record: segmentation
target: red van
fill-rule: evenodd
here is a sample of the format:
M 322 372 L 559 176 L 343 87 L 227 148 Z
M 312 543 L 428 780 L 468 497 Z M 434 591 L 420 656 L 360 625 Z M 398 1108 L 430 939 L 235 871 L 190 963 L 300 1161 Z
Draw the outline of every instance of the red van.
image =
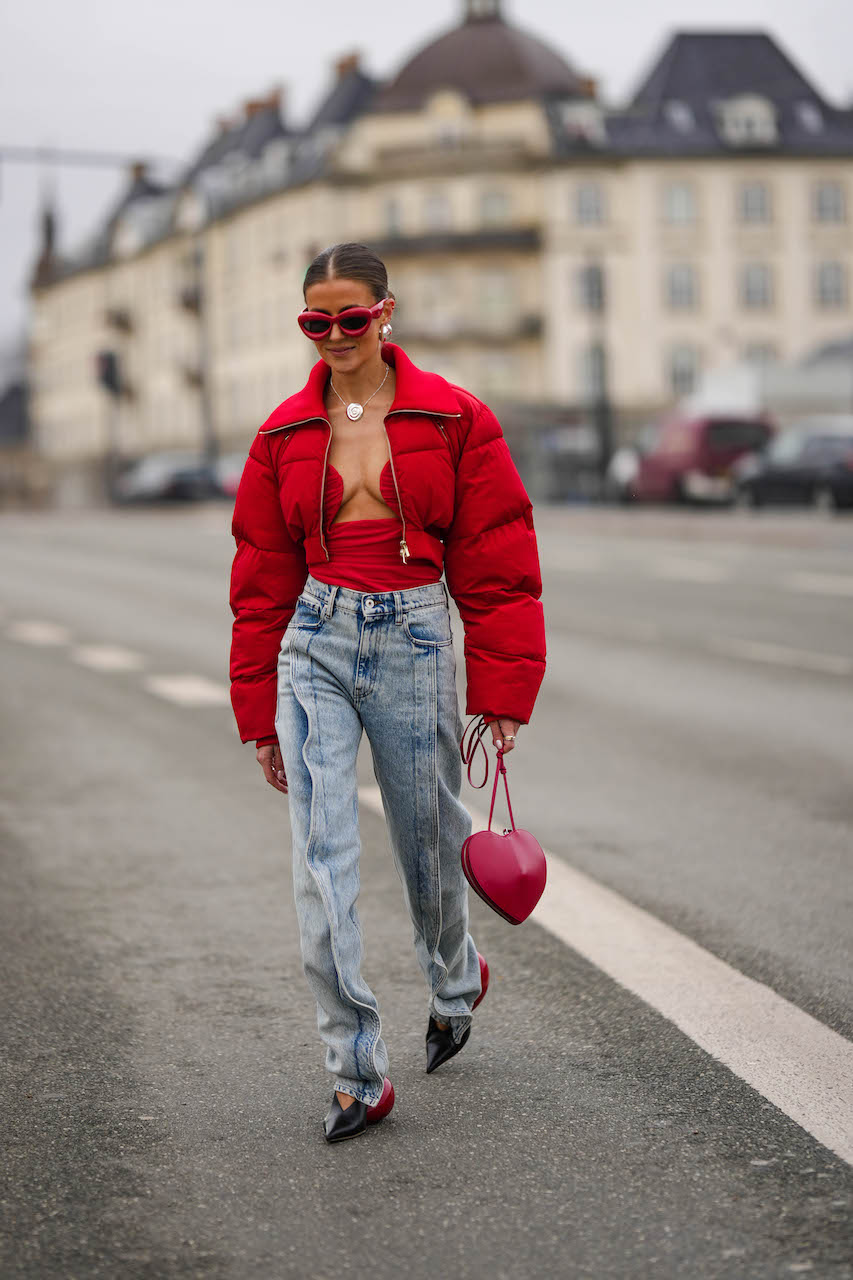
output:
M 744 455 L 762 450 L 774 433 L 774 426 L 764 417 L 705 416 L 690 418 L 673 418 L 664 423 L 655 446 L 641 457 L 636 475 L 631 483 L 631 496 L 639 501 L 729 503 L 735 494 L 733 464 Z

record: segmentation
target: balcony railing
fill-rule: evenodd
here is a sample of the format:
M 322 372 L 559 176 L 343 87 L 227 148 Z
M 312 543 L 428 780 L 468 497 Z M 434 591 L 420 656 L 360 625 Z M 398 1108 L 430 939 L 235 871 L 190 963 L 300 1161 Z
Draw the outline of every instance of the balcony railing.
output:
M 456 231 L 450 230 L 432 231 L 413 236 L 393 235 L 370 239 L 371 246 L 380 256 L 429 255 L 499 250 L 534 251 L 541 247 L 541 232 L 537 226 L 506 228 L 483 228 L 471 231 Z

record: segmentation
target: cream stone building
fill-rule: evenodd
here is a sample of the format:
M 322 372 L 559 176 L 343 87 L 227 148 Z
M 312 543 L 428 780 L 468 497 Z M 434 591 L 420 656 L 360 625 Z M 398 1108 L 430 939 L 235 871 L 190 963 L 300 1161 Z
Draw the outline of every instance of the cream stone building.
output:
M 393 333 L 416 360 L 491 400 L 514 427 L 563 421 L 607 393 L 623 430 L 690 391 L 702 372 L 738 359 L 792 359 L 851 332 L 853 114 L 828 105 L 769 36 L 761 33 L 690 33 L 673 36 L 627 106 L 613 110 L 600 101 L 594 80 L 573 70 L 562 54 L 510 23 L 497 0 L 466 0 L 459 24 L 419 50 L 387 84 L 374 82 L 351 55 L 338 61 L 329 90 L 304 129 L 283 122 L 279 90 L 246 104 L 238 120 L 225 121 L 173 188 L 161 187 L 136 165 L 123 198 L 81 253 L 62 258 L 48 220 L 33 285 L 30 373 L 39 445 L 63 474 L 88 482 L 109 446 L 128 458 L 162 447 L 243 448 L 273 407 L 302 383 L 315 354 L 295 325 L 305 267 L 317 250 L 337 240 L 362 239 L 385 257 L 397 301 Z M 116 352 L 123 394 L 110 397 L 94 377 L 97 352 Z

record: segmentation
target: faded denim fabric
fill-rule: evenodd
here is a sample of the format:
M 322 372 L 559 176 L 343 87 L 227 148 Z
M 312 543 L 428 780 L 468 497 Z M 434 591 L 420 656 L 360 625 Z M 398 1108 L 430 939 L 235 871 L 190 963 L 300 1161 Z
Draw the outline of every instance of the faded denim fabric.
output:
M 317 1001 L 319 1031 L 326 1045 L 326 1068 L 335 1078 L 334 1087 L 372 1105 L 379 1101 L 389 1062 L 376 999 L 361 975 L 362 935 L 357 910 L 360 847 L 356 761 L 362 730 L 368 735 L 394 856 L 414 930 L 415 950 L 429 989 L 429 1011 L 452 1027 L 457 1042 L 471 1022 L 471 1006 L 482 990 L 477 949 L 468 929 L 468 886 L 461 868 L 460 848 L 472 829 L 472 818 L 460 800 L 462 765 L 459 746 L 463 731 L 458 702 L 448 594 L 444 582 L 392 591 L 363 592 L 322 583 L 310 574 L 282 639 L 278 662 L 278 694 L 275 724 L 287 778 L 292 840 L 294 890 L 305 975 Z

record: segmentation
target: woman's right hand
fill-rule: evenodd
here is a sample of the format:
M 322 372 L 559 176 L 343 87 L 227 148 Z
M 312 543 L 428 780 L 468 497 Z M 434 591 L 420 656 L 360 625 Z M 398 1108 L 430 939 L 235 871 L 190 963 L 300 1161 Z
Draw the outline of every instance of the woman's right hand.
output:
M 263 769 L 264 775 L 268 783 L 284 794 L 288 794 L 288 786 L 281 756 L 280 747 L 276 744 L 268 744 L 257 748 L 256 759 Z

